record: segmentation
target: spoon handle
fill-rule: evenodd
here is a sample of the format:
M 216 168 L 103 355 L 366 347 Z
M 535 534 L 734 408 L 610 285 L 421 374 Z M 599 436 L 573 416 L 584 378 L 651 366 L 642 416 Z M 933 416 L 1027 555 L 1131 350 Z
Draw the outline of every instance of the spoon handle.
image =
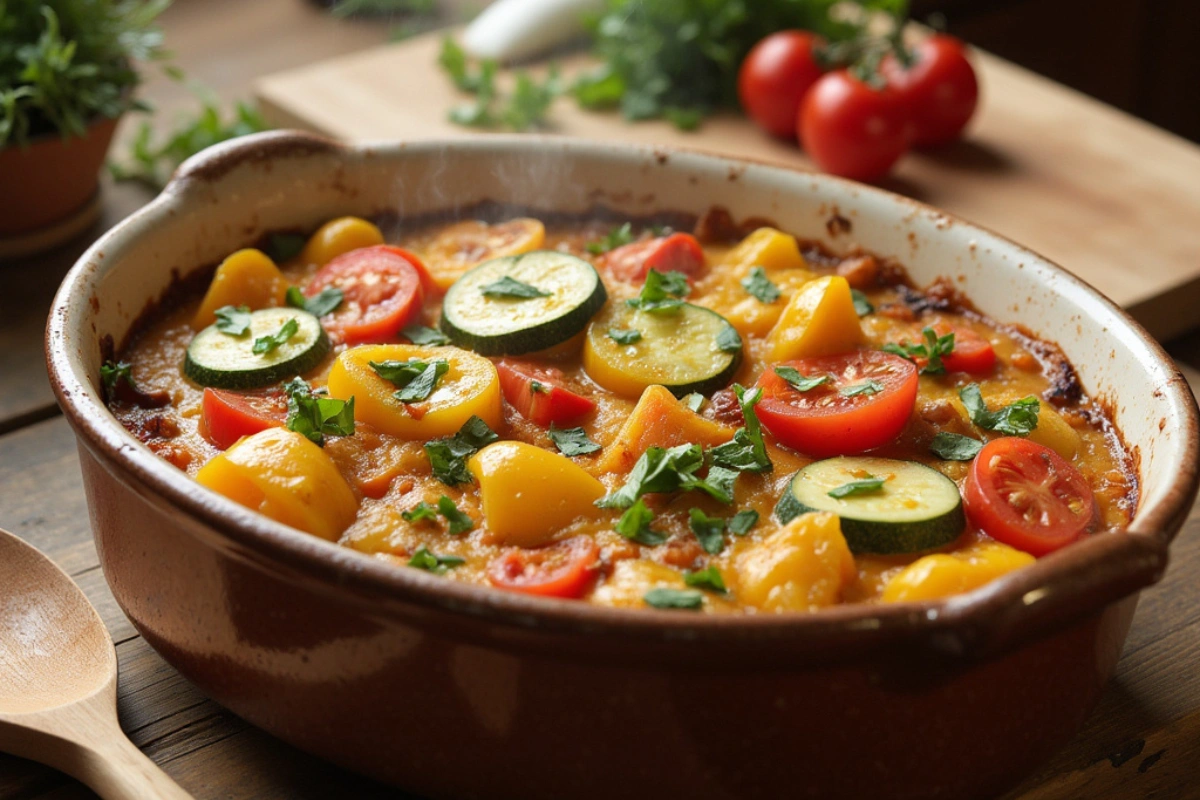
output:
M 143 800 L 150 797 L 159 800 L 191 800 L 192 796 L 176 784 L 170 777 L 145 755 L 120 731 L 103 741 L 91 744 L 87 754 L 75 775 L 106 800 Z

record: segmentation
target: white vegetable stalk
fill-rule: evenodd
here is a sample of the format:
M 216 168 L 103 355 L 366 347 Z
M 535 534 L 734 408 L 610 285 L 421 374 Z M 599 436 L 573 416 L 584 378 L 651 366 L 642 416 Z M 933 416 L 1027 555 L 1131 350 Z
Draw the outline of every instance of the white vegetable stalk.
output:
M 603 10 L 603 0 L 498 0 L 483 11 L 467 28 L 462 39 L 462 45 L 470 56 L 508 62 L 529 59 L 581 35 L 585 32 L 583 22 L 586 15 Z

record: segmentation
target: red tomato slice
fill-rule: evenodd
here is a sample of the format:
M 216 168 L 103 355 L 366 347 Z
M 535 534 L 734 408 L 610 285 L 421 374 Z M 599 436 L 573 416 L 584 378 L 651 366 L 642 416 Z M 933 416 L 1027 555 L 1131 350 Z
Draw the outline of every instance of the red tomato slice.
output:
M 823 457 L 859 453 L 888 443 L 901 432 L 910 418 L 918 390 L 918 373 L 916 365 L 901 357 L 879 351 L 860 351 L 851 353 L 794 360 L 781 365 L 794 368 L 806 377 L 831 376 L 831 382 L 805 392 L 798 392 L 771 368 L 758 381 L 764 396 L 755 409 L 761 422 L 781 443 L 814 457 Z M 872 381 L 877 391 L 866 391 L 846 396 L 843 391 L 863 386 Z
M 606 269 L 617 279 L 628 281 L 643 281 L 651 268 L 663 273 L 675 270 L 689 276 L 697 276 L 705 267 L 705 258 L 701 246 L 694 236 L 684 233 L 676 233 L 668 236 L 631 243 L 615 249 L 606 254 L 601 261 L 601 266 Z
M 971 330 L 965 329 L 954 329 L 955 337 L 955 344 L 952 352 L 942 357 L 943 364 L 948 372 L 965 372 L 975 374 L 991 373 L 995 365 L 996 357 L 992 344 Z M 947 331 L 940 331 L 941 326 L 935 326 L 943 336 Z
M 965 510 L 970 521 L 995 540 L 1040 557 L 1078 539 L 1091 524 L 1095 516 L 1094 496 L 1084 476 L 1052 449 L 1019 437 L 1004 437 L 992 441 L 984 446 L 973 462 L 964 485 Z
M 279 388 L 243 393 L 205 388 L 202 399 L 202 434 L 216 446 L 225 450 L 244 436 L 251 435 L 271 427 L 281 427 L 285 423 L 288 409 L 286 396 Z
M 398 248 L 380 245 L 355 250 L 335 258 L 317 272 L 304 290 L 307 296 L 313 297 L 325 288 L 334 287 L 343 290 L 344 300 L 335 311 L 323 318 L 322 323 L 332 337 L 347 344 L 393 341 L 400 330 L 420 313 L 424 298 L 422 279 L 425 269 L 417 257 Z
M 432 276 L 427 267 L 418 255 L 406 249 L 390 245 L 381 245 L 381 247 L 397 255 L 406 260 L 417 269 L 425 295 L 440 293 L 440 288 Z
M 502 391 L 506 401 L 516 408 L 522 416 L 540 426 L 548 427 L 552 424 L 563 425 L 593 411 L 596 407 L 595 402 L 561 386 L 562 374 L 559 370 L 518 361 L 502 360 L 496 364 Z
M 577 598 L 581 596 L 593 578 L 595 565 L 599 558 L 599 549 L 593 538 L 586 536 L 576 536 L 545 547 L 534 549 L 513 548 L 492 560 L 487 569 L 489 580 L 499 588 L 542 596 Z

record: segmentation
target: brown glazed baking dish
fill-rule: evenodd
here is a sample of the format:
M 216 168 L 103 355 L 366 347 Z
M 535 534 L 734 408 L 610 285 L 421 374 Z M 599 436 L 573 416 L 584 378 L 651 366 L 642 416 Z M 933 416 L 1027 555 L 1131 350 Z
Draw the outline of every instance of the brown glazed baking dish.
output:
M 101 238 L 72 269 L 55 301 L 46 331 L 49 368 L 57 397 L 77 434 L 91 519 L 105 575 L 122 607 L 148 642 L 202 690 L 249 721 L 314 754 L 422 794 L 439 797 L 560 798 L 988 797 L 1012 787 L 1076 733 L 1115 668 L 1141 588 L 1156 582 L 1197 490 L 1197 411 L 1191 392 L 1166 355 L 1131 318 L 1079 279 L 1001 237 L 895 195 L 837 179 L 691 153 L 533 137 L 490 137 L 450 142 L 353 147 L 283 131 L 216 146 L 187 162 L 159 198 Z M 200 487 L 127 434 L 103 405 L 98 388 L 104 349 L 127 339 L 139 317 L 179 281 L 275 230 L 310 230 L 335 215 L 453 211 L 487 200 L 582 215 L 601 205 L 632 216 L 662 211 L 700 213 L 715 203 L 841 250 L 856 246 L 901 260 L 919 285 L 948 274 L 984 312 L 1061 344 L 1091 394 L 1105 401 L 1136 461 L 1142 494 L 1129 531 L 1091 537 L 967 595 L 923 604 L 849 605 L 807 615 L 691 615 L 654 610 L 622 611 L 497 591 L 383 563 L 275 523 Z

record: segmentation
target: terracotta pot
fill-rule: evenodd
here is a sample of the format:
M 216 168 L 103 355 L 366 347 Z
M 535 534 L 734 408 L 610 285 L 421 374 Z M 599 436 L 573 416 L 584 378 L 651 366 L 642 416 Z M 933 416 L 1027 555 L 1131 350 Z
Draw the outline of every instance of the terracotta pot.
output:
M 1158 579 L 1197 489 L 1197 410 L 1187 385 L 1160 348 L 1121 310 L 1069 273 L 1005 239 L 911 201 L 847 181 L 695 154 L 526 136 L 353 148 L 310 136 L 275 132 L 220 145 L 185 163 L 163 195 L 96 243 L 69 274 L 52 308 L 46 339 L 52 384 L 79 440 L 85 486 L 101 561 L 114 594 L 139 631 L 183 674 L 235 713 L 312 753 L 412 790 L 440 797 L 624 798 L 987 797 L 1014 785 L 1062 746 L 1080 726 L 1116 665 L 1140 589 Z M 1088 389 L 1107 403 L 1138 463 L 1142 498 L 1128 532 L 1092 537 L 967 595 L 930 603 L 839 607 L 815 614 L 716 616 L 611 609 L 505 593 L 388 565 L 284 527 L 203 489 L 140 444 L 106 411 L 97 388 L 105 346 L 126 339 L 140 315 L 179 279 L 272 230 L 310 228 L 336 215 L 457 209 L 488 199 L 582 215 L 599 203 L 633 215 L 661 209 L 697 213 L 715 202 L 841 249 L 856 245 L 904 261 L 919 284 L 947 274 L 990 315 L 1020 323 L 1063 346 Z M 851 226 L 825 224 L 836 213 Z
M 100 118 L 90 125 L 85 136 L 64 138 L 58 132 L 37 137 L 26 146 L 11 145 L 0 149 L 0 171 L 5 189 L 0 192 L 0 237 L 28 234 L 69 217 L 85 206 L 98 190 L 99 174 L 119 119 Z

